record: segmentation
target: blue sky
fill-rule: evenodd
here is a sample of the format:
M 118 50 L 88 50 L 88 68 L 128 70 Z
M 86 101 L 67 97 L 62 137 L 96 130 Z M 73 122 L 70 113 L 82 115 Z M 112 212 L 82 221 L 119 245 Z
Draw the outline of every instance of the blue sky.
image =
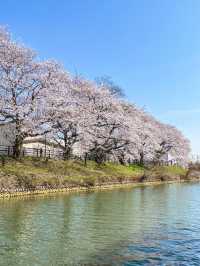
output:
M 199 139 L 200 125 L 200 6 L 200 0 L 100 0 L 39 0 L 17 0 L 7 0 L 1 2 L 0 19 L 0 24 L 8 26 L 14 37 L 38 51 L 41 58 L 54 58 L 65 65 L 70 72 L 82 74 L 88 78 L 93 79 L 98 76 L 105 75 L 111 76 L 115 82 L 123 88 L 129 100 L 144 107 L 158 118 L 165 122 L 172 123 L 182 130 L 192 143 L 193 153 L 200 153 L 200 143 Z

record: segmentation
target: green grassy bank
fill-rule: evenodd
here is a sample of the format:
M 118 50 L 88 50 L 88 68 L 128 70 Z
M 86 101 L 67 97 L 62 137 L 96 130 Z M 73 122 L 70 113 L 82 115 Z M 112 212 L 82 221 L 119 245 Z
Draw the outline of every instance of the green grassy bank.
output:
M 34 158 L 24 158 L 18 161 L 8 158 L 0 164 L 0 190 L 3 194 L 6 190 L 10 193 L 16 191 L 46 189 L 72 188 L 79 187 L 90 187 L 113 184 L 146 182 L 167 181 L 172 181 L 184 179 L 186 175 L 186 170 L 180 167 L 170 166 L 160 166 L 149 168 L 136 165 L 127 166 L 111 163 L 107 163 L 100 166 L 90 160 L 85 167 L 82 161 L 75 161 L 49 160 L 47 161 Z

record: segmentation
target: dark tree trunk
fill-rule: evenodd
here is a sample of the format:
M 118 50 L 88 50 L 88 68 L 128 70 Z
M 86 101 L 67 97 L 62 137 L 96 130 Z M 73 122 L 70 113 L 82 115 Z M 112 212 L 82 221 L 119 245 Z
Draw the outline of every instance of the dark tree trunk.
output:
M 14 145 L 13 150 L 13 155 L 15 158 L 19 158 L 21 154 L 22 147 L 23 141 L 23 139 L 21 131 L 21 127 L 19 117 L 17 113 L 16 118 L 16 122 L 15 120 L 16 126 L 16 133 Z
M 67 132 L 64 132 L 64 148 L 63 159 L 65 160 L 69 160 L 71 155 L 71 148 L 68 144 L 68 139 Z
M 15 158 L 19 158 L 21 154 L 22 146 L 22 142 L 23 144 L 22 138 L 18 135 L 17 134 L 15 141 L 13 149 L 13 155 Z
M 84 165 L 86 168 L 87 164 L 87 159 L 88 155 L 89 154 L 85 153 L 84 160 Z
M 121 153 L 118 157 L 119 162 L 121 165 L 125 165 L 125 157 L 124 153 Z
M 140 155 L 139 164 L 143 166 L 144 164 L 144 153 L 142 152 L 140 152 Z
M 96 163 L 100 165 L 101 164 L 105 162 L 106 160 L 106 156 L 105 152 L 101 149 L 97 149 L 99 150 L 94 151 L 94 159 Z

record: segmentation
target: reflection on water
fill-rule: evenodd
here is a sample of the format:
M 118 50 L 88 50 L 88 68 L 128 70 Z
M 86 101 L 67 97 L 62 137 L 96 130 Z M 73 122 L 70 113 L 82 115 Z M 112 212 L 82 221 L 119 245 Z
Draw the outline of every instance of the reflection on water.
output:
M 108 191 L 66 195 L 61 195 L 54 197 L 41 197 L 0 201 L 0 265 L 128 265 L 200 265 L 200 184 L 174 184 Z

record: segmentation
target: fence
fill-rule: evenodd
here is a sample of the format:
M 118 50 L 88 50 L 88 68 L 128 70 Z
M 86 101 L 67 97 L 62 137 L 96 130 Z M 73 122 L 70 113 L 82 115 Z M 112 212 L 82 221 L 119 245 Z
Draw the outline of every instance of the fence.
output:
M 64 153 L 63 151 L 58 149 L 38 148 L 31 148 L 23 147 L 21 153 L 21 157 L 33 157 L 40 158 L 59 159 L 63 159 L 64 157 Z M 168 161 L 145 161 L 144 164 L 146 166 L 150 166 L 154 165 L 165 166 L 179 165 L 176 161 L 172 160 Z M 12 146 L 6 146 L 0 145 L 0 156 L 4 156 L 13 157 L 14 155 L 14 147 Z M 140 164 L 140 161 L 136 160 L 130 160 L 130 158 L 127 162 L 129 165 L 134 164 Z M 73 156 L 73 155 L 69 157 L 72 159 L 83 160 L 81 159 L 84 159 L 79 156 Z M 92 160 L 92 158 L 88 157 L 88 160 Z
M 39 149 L 35 148 L 27 148 L 23 147 L 21 151 L 21 155 L 22 157 L 29 156 L 31 157 L 52 158 L 62 159 L 64 156 L 64 152 L 60 150 L 56 149 L 51 150 L 47 148 L 48 149 L 44 149 L 40 148 Z M 0 156 L 7 156 L 11 157 L 14 156 L 14 147 L 12 146 L 6 146 L 0 145 Z
M 146 160 L 142 163 L 146 166 L 157 166 L 155 165 L 162 166 L 177 166 L 180 164 L 177 161 L 173 160 L 167 160 L 169 161 L 162 160 L 158 161 L 160 160 L 155 161 L 153 160 Z M 138 160 L 128 160 L 128 164 L 143 164 Z

